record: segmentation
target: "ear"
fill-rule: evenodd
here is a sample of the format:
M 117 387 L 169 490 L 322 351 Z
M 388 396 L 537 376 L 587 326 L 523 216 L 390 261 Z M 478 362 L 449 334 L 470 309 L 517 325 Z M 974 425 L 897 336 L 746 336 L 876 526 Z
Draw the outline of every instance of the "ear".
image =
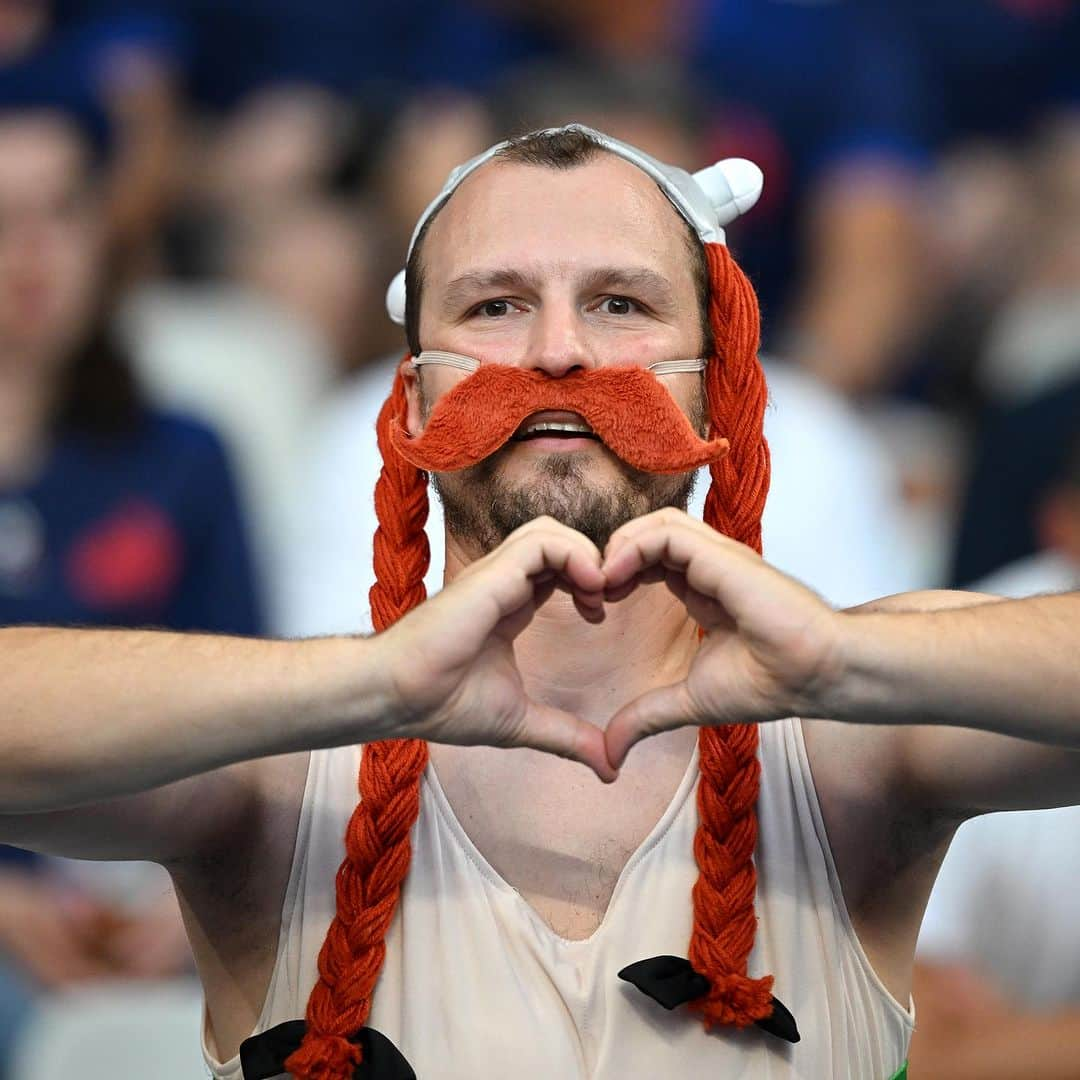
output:
M 420 371 L 412 365 L 412 357 L 408 356 L 401 363 L 399 367 L 399 373 L 403 383 L 407 402 L 406 419 L 406 428 L 409 435 L 414 437 L 420 435 L 424 428 L 420 388 Z

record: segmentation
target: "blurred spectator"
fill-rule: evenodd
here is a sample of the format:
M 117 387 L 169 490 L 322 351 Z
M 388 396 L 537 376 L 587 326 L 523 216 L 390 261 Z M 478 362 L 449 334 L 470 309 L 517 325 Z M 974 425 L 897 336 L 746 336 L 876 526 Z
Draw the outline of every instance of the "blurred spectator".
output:
M 691 171 L 710 165 L 702 139 L 707 111 L 701 87 L 695 85 L 682 65 L 666 61 L 630 61 L 607 57 L 574 58 L 537 62 L 517 68 L 500 82 L 491 98 L 496 130 L 507 136 L 576 121 L 588 125 L 627 142 L 664 161 L 677 163 Z
M 314 86 L 274 86 L 251 95 L 233 110 L 216 130 L 208 150 L 207 199 L 226 217 L 269 211 L 294 199 L 311 196 L 323 190 L 339 167 L 350 117 L 342 100 Z
M 982 590 L 998 595 L 1017 598 L 1047 592 L 1062 592 L 1080 589 L 1080 410 L 1077 411 L 1070 452 L 1061 471 L 1039 499 L 1034 512 L 1034 529 L 1038 542 L 1038 553 L 1017 560 L 999 569 L 981 582 L 979 586 Z
M 137 274 L 149 264 L 155 239 L 174 196 L 181 104 L 178 90 L 190 54 L 184 21 L 168 11 L 162 0 L 100 0 L 94 3 L 59 0 L 0 0 L 0 107 L 54 107 L 76 117 L 94 136 L 99 152 L 109 149 L 104 188 L 114 259 L 124 274 Z
M 251 531 L 251 542 L 268 628 L 277 631 L 281 568 L 292 502 L 301 492 L 299 466 L 314 417 L 335 377 L 336 363 L 315 330 L 248 288 L 218 283 L 187 285 L 160 283 L 143 287 L 126 299 L 120 325 L 142 381 L 154 401 L 193 416 L 221 432 L 234 463 Z
M 225 272 L 231 232 L 250 217 L 265 218 L 295 202 L 327 196 L 345 172 L 362 128 L 357 111 L 329 92 L 310 85 L 281 85 L 254 92 L 223 118 L 205 118 L 193 126 L 186 167 L 187 181 L 178 211 L 170 223 L 169 248 L 170 269 L 187 279 L 217 276 Z
M 1064 379 L 1059 371 L 1032 399 L 987 410 L 980 423 L 973 462 L 958 533 L 951 580 L 964 583 L 996 571 L 1007 564 L 1034 554 L 1042 547 L 1038 533 L 1039 509 L 1055 480 L 1065 472 L 1070 446 L 1080 432 L 1080 336 L 1071 339 L 1071 356 L 1075 374 Z M 1069 343 L 1068 337 L 1051 344 L 1055 352 Z M 1030 327 L 1035 334 L 1044 332 L 1037 322 Z M 1034 346 L 1031 359 L 1038 359 Z
M 842 0 L 827 4 L 774 3 L 770 0 L 743 0 L 733 3 L 691 5 L 697 21 L 691 38 L 693 67 L 716 101 L 708 157 L 743 156 L 759 162 L 767 176 L 763 200 L 742 222 L 735 248 L 761 293 L 767 340 L 773 351 L 797 360 L 842 393 L 863 395 L 891 387 L 908 338 L 920 320 L 925 227 L 920 204 L 921 181 L 928 162 L 925 144 L 928 104 L 918 63 L 906 48 L 893 5 Z
M 110 335 L 104 209 L 85 143 L 73 123 L 54 113 L 10 111 L 0 115 L 0 624 L 39 623 L 125 626 L 152 625 L 252 634 L 261 627 L 240 511 L 221 445 L 210 431 L 186 419 L 156 412 L 144 404 L 126 359 Z M 21 1017 L 36 990 L 96 976 L 154 974 L 187 966 L 175 901 L 157 882 L 149 888 L 145 909 L 123 908 L 6 848 L 0 855 L 0 947 L 7 959 L 0 1013 Z M 0 1032 L 11 1034 L 11 1025 L 0 1018 Z
M 1080 1051 L 1080 971 L 1072 960 L 1080 946 L 1080 922 L 1075 901 L 1076 882 L 1080 876 L 1080 806 L 1059 809 L 992 814 L 965 822 L 957 832 L 936 882 L 920 935 L 914 987 L 919 1019 L 911 1048 L 911 1075 L 922 1080 L 1013 1080 L 1019 1076 L 1050 1080 L 1074 1080 Z
M 106 242 L 97 190 L 91 185 L 84 146 L 75 130 L 56 114 L 8 113 L 0 118 L 0 472 L 7 523 L 0 621 L 136 625 L 149 623 L 241 633 L 255 632 L 259 624 L 240 514 L 221 447 L 210 432 L 188 421 L 146 409 L 125 358 L 111 340 L 103 275 Z
M 381 310 L 385 288 L 375 289 L 372 230 L 364 214 L 349 204 L 324 198 L 295 201 L 259 217 L 248 217 L 232 249 L 230 275 L 299 320 L 317 336 L 327 354 L 332 358 L 338 375 L 360 368 L 372 356 L 371 322 Z
M 1080 972 L 1067 960 L 1080 945 L 1080 922 L 1074 898 L 1080 873 L 1080 806 L 1039 811 L 992 814 L 963 823 L 953 840 L 934 887 L 920 933 L 915 983 L 919 1021 L 912 1047 L 913 1074 L 925 1080 L 1007 1080 L 1022 1075 L 1047 1080 L 1070 1080 L 1078 1075 L 1076 1062 L 1080 1053 Z M 1033 520 L 1041 551 L 1010 564 L 972 586 L 979 591 L 1014 598 L 1080 589 L 1080 423 L 1076 424 L 1063 468 L 1038 500 Z

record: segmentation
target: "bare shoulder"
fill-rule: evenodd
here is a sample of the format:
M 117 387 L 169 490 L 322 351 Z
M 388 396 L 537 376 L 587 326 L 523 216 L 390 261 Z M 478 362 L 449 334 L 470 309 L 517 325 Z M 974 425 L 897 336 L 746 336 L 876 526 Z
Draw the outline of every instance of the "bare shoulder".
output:
M 310 755 L 301 753 L 237 764 L 138 794 L 60 811 L 0 816 L 0 841 L 56 855 L 85 859 L 154 861 L 166 866 L 172 877 L 217 1031 L 249 1033 L 257 1016 L 272 969 L 283 900 L 291 866 Z
M 146 791 L 59 810 L 0 815 L 0 842 L 44 853 L 77 859 L 156 862 L 169 868 L 194 865 L 219 846 L 224 838 L 245 830 L 251 820 L 275 805 L 301 795 L 307 754 L 273 759 L 264 759 L 229 766 Z
M 258 1017 L 273 969 L 283 904 L 291 868 L 310 755 L 302 753 L 252 762 L 236 768 L 243 774 L 236 777 L 248 792 L 245 800 L 222 825 L 215 838 L 169 866 L 191 942 L 218 1044 L 227 1059 L 252 1029 Z
M 243 789 L 243 801 L 229 805 L 225 798 L 216 801 L 219 809 L 228 809 L 219 819 L 217 828 L 204 830 L 202 842 L 184 856 L 167 864 L 179 894 L 195 915 L 200 912 L 212 917 L 204 928 L 207 936 L 216 936 L 219 925 L 258 922 L 263 914 L 277 919 L 292 859 L 310 755 L 300 753 L 246 763 L 224 771 L 222 777 Z

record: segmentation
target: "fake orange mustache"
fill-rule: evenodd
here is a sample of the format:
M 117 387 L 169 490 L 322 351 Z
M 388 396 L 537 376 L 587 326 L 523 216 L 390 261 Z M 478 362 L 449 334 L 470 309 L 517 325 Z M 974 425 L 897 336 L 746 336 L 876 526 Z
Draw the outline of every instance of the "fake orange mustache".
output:
M 404 416 L 398 416 L 391 426 L 391 442 L 399 454 L 413 465 L 428 472 L 451 472 L 475 465 L 505 445 L 528 417 L 543 411 L 565 411 L 580 415 L 609 449 L 625 463 L 641 471 L 655 473 L 684 473 L 722 459 L 729 451 L 728 439 L 702 440 L 668 391 L 651 371 L 636 367 L 603 368 L 589 372 L 577 371 L 561 377 L 550 377 L 536 370 L 498 364 L 483 365 L 441 398 L 433 409 L 422 434 L 414 438 L 407 433 Z

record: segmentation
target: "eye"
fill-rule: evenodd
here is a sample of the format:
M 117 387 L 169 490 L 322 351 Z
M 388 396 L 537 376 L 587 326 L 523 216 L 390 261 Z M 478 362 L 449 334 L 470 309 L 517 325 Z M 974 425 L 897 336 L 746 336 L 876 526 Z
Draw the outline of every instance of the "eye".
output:
M 599 310 L 604 313 L 619 316 L 629 315 L 640 309 L 636 302 L 628 298 L 619 296 L 612 296 L 604 299 L 599 306 Z
M 493 299 L 485 302 L 479 305 L 473 310 L 473 314 L 482 316 L 486 318 L 500 318 L 508 314 L 510 310 L 510 305 L 509 301 L 501 299 Z

